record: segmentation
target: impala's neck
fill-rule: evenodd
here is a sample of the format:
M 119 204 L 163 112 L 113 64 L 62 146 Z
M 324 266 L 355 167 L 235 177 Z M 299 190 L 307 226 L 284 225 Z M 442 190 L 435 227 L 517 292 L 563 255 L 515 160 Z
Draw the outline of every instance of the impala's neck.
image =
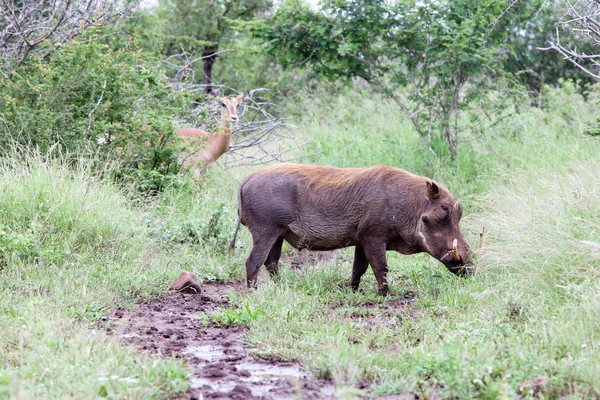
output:
M 233 129 L 233 125 L 224 115 L 221 120 L 219 130 L 217 134 L 213 136 L 213 140 L 215 153 L 218 153 L 219 156 L 226 152 L 229 147 L 232 135 Z
M 219 128 L 218 134 L 226 136 L 231 136 L 233 131 L 233 126 L 232 122 L 228 121 L 226 117 L 222 117 Z

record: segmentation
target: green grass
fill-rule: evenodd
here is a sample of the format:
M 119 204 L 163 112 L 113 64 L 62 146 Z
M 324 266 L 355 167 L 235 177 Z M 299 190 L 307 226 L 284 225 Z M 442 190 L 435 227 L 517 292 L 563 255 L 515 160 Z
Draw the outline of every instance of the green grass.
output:
M 224 237 L 229 238 L 234 215 L 224 206 L 215 214 L 219 207 L 197 195 L 189 186 L 168 193 L 159 200 L 132 199 L 131 195 L 91 175 L 84 160 L 68 165 L 66 159 L 50 160 L 35 154 L 16 155 L 0 163 L 0 398 L 93 398 L 106 396 L 116 398 L 163 399 L 167 393 L 174 394 L 187 388 L 186 367 L 179 361 L 157 361 L 155 356 L 137 354 L 94 327 L 101 316 L 118 306 L 129 307 L 165 292 L 171 281 L 183 270 L 191 270 L 206 280 L 230 279 L 240 273 L 240 266 L 225 262 L 225 246 L 218 248 Z M 217 222 L 210 226 L 211 217 Z
M 303 361 L 316 375 L 334 379 L 339 395 L 348 399 L 361 393 L 360 384 L 365 378 L 373 382 L 373 394 L 413 392 L 425 397 L 436 391 L 443 398 L 480 398 L 491 399 L 535 396 L 534 390 L 519 392 L 520 383 L 538 376 L 549 377 L 542 394 L 550 398 L 597 398 L 600 394 L 600 309 L 598 301 L 600 261 L 599 142 L 579 141 L 583 129 L 592 114 L 591 107 L 569 87 L 548 91 L 546 109 L 528 108 L 499 123 L 488 139 L 463 144 L 457 161 L 443 165 L 442 159 L 424 155 L 408 124 L 394 112 L 391 101 L 341 96 L 324 105 L 318 103 L 297 123 L 318 139 L 313 147 L 323 152 L 310 161 L 339 166 L 360 166 L 383 162 L 436 178 L 448 186 L 467 207 L 462 229 L 474 248 L 478 247 L 480 231 L 484 228 L 486 247 L 478 253 L 478 272 L 473 278 L 461 279 L 450 275 L 439 262 L 424 256 L 404 257 L 390 254 L 391 296 L 384 300 L 377 297 L 375 281 L 369 271 L 360 294 L 338 288 L 350 278 L 352 254 L 345 251 L 343 259 L 298 272 L 284 268 L 279 282 L 266 284 L 237 302 L 261 311 L 256 319 L 247 320 L 249 341 L 261 356 Z M 394 303 L 413 293 L 417 298 L 393 313 L 383 306 L 373 309 L 370 303 Z
M 223 309 L 210 318 L 221 324 L 248 324 L 247 341 L 260 356 L 299 361 L 317 376 L 334 380 L 340 398 L 407 392 L 426 397 L 435 392 L 443 398 L 535 398 L 534 392 L 518 393 L 520 383 L 543 374 L 550 379 L 542 394 L 546 398 L 600 398 L 600 280 L 600 185 L 600 141 L 579 141 L 586 122 L 594 118 L 594 93 L 587 103 L 570 86 L 546 91 L 544 109 L 525 106 L 476 140 L 467 134 L 454 163 L 426 149 L 392 102 L 374 95 L 344 93 L 303 100 L 295 124 L 315 139 L 305 153 L 321 152 L 306 162 L 347 167 L 385 163 L 440 180 L 466 207 L 461 229 L 474 248 L 478 247 L 480 230 L 485 229 L 485 248 L 478 252 L 478 273 L 463 280 L 452 275 L 437 261 L 425 255 L 405 256 L 389 253 L 391 295 L 379 298 L 373 273 L 367 271 L 358 293 L 342 288 L 351 273 L 352 251 L 344 250 L 337 260 L 296 270 L 283 266 L 279 280 L 262 280 L 257 291 L 232 295 L 233 309 Z M 193 271 L 201 281 L 238 281 L 244 279 L 244 261 L 252 245 L 247 229 L 241 228 L 236 255 L 230 260 L 225 253 L 237 218 L 236 189 L 248 170 L 212 168 L 203 181 L 172 188 L 152 198 L 141 199 L 91 175 L 84 161 L 49 160 L 36 154 L 16 155 L 0 163 L 0 398 L 162 398 L 185 390 L 187 367 L 178 360 L 157 361 L 156 356 L 137 354 L 97 328 L 98 319 L 115 307 L 132 307 L 139 302 L 159 296 L 182 270 Z M 371 389 L 360 389 L 365 379 L 372 383 Z
M 314 270 L 299 273 L 285 269 L 281 282 L 264 286 L 244 300 L 264 312 L 256 321 L 250 321 L 250 340 L 263 356 L 302 360 L 321 376 L 333 378 L 339 388 L 356 387 L 365 378 L 375 382 L 374 392 L 379 393 L 439 391 L 443 398 L 515 398 L 521 382 L 542 375 L 550 378 L 544 393 L 551 398 L 593 398 L 600 395 L 600 305 L 599 301 L 600 241 L 600 206 L 596 182 L 600 173 L 600 164 L 592 162 L 571 169 L 548 170 L 545 180 L 526 186 L 528 173 L 517 176 L 513 187 L 497 189 L 486 197 L 494 206 L 482 207 L 487 211 L 473 214 L 467 224 L 486 223 L 488 245 L 480 254 L 479 271 L 474 278 L 461 279 L 450 275 L 437 261 L 423 257 L 390 257 L 392 295 L 385 300 L 375 298 L 376 284 L 369 274 L 361 294 L 337 288 L 351 275 L 350 257 L 341 263 L 316 266 Z M 403 297 L 407 291 L 416 293 L 416 300 L 399 313 L 388 313 L 383 307 L 361 325 L 356 315 L 363 315 L 368 302 L 391 302 Z M 571 197 L 576 187 L 589 187 L 586 196 Z M 562 210 L 545 209 L 544 203 L 561 204 Z M 526 218 L 520 212 L 524 210 L 531 212 Z M 538 196 L 527 196 L 532 189 Z M 521 211 L 513 202 L 521 202 Z
M 94 327 L 100 316 L 117 306 L 130 306 L 161 292 L 173 274 L 166 266 L 168 256 L 155 252 L 140 228 L 143 214 L 132 209 L 126 196 L 114 187 L 91 176 L 84 163 L 78 168 L 68 168 L 65 161 L 50 161 L 36 154 L 15 155 L 15 159 L 1 162 L 0 169 L 0 336 L 0 398 L 93 398 L 98 397 L 163 398 L 166 393 L 175 393 L 186 388 L 186 373 L 181 363 L 176 361 L 158 362 L 152 357 L 138 355 Z

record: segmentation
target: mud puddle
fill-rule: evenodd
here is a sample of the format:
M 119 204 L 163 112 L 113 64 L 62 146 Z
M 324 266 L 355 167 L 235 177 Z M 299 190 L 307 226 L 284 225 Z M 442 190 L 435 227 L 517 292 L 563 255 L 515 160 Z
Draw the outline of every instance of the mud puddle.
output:
M 251 350 L 242 344 L 242 335 L 245 328 L 240 326 L 227 328 L 208 325 L 199 317 L 201 312 L 209 315 L 219 307 L 230 307 L 228 293 L 243 289 L 241 284 L 213 284 L 202 284 L 198 294 L 169 293 L 157 301 L 143 304 L 136 310 L 117 310 L 106 320 L 106 329 L 109 334 L 116 335 L 125 343 L 132 345 L 141 351 L 151 351 L 164 355 L 186 359 L 191 366 L 191 389 L 181 399 L 333 399 L 335 391 L 331 382 L 316 379 L 297 364 L 263 360 L 252 356 Z

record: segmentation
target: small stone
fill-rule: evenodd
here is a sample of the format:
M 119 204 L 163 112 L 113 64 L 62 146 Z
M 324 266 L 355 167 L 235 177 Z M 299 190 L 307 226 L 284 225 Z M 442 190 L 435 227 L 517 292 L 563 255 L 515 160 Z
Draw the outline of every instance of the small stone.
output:
M 190 389 L 190 400 L 198 400 L 201 398 L 201 394 L 200 389 L 194 388 L 192 389 Z
M 170 288 L 171 289 L 182 293 L 193 294 L 197 294 L 201 292 L 200 286 L 192 273 L 187 271 L 184 271 L 175 279 Z

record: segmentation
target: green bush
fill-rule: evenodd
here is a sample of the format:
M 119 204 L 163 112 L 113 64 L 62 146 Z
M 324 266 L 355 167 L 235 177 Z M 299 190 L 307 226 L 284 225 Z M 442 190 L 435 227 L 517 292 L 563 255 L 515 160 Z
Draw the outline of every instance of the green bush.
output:
M 183 220 L 178 224 L 170 224 L 166 222 L 161 217 L 158 221 L 150 219 L 146 221 L 149 236 L 154 239 L 159 243 L 167 245 L 176 244 L 201 244 L 206 247 L 214 248 L 220 253 L 224 253 L 233 234 L 232 229 L 232 217 L 230 213 L 226 208 L 225 202 L 219 203 L 207 222 L 203 222 L 196 218 Z
M 97 167 L 103 167 L 107 159 L 118 160 L 120 165 L 115 174 L 122 180 L 139 182 L 143 190 L 158 190 L 172 182 L 172 175 L 178 173 L 177 155 L 181 145 L 176 139 L 174 128 L 175 119 L 185 115 L 185 97 L 175 91 L 166 89 L 169 85 L 161 65 L 155 55 L 137 50 L 134 40 L 124 48 L 116 51 L 93 37 L 84 37 L 64 45 L 44 59 L 30 59 L 9 77 L 0 78 L 0 120 L 4 134 L 0 138 L 0 156 L 11 153 L 11 144 L 16 142 L 27 147 L 39 148 L 44 153 L 58 142 L 68 154 L 88 154 L 100 160 Z
M 15 257 L 24 260 L 28 260 L 37 257 L 40 251 L 39 246 L 30 231 L 23 233 L 12 231 L 4 226 L 0 225 L 0 270 L 3 266 L 8 258 Z

